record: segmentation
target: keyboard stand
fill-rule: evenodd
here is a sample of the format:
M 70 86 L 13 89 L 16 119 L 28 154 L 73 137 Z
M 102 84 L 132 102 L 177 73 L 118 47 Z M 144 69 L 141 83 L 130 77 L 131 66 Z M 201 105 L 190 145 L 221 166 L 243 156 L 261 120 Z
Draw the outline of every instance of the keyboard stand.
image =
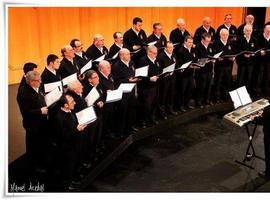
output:
M 249 142 L 247 147 L 245 156 L 244 157 L 243 161 L 241 161 L 235 160 L 235 162 L 251 169 L 254 169 L 254 167 L 250 165 L 246 164 L 246 162 L 251 160 L 251 158 L 255 158 L 263 160 L 265 160 L 265 159 L 261 157 L 256 155 L 254 147 L 252 142 L 257 128 L 257 123 L 255 123 L 255 125 L 253 129 L 252 134 L 250 134 L 250 130 L 249 129 L 248 124 L 245 124 L 246 131 L 248 138 Z M 250 151 L 251 149 L 251 153 Z

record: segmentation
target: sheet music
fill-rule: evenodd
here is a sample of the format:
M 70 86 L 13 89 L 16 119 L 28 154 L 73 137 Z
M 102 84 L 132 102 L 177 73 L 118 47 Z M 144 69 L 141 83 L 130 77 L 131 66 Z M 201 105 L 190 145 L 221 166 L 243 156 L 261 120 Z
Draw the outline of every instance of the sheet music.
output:
M 62 94 L 62 90 L 61 90 L 57 87 L 46 95 L 45 94 L 45 98 L 44 96 L 47 107 L 51 106 L 52 104 L 56 102 L 61 98 Z
M 219 59 L 220 55 L 224 52 L 222 51 L 218 53 L 213 56 L 213 58 L 217 59 L 218 57 Z
M 87 64 L 82 67 L 80 71 L 80 74 L 82 74 L 86 71 L 92 68 L 92 60 L 90 60 Z
M 89 124 L 93 122 L 97 119 L 96 114 L 94 110 L 93 106 L 91 106 L 89 107 L 84 109 L 79 112 L 76 113 L 76 116 L 79 124 L 85 125 Z
M 208 60 L 208 58 L 202 58 L 198 59 L 196 63 L 190 63 L 196 65 L 200 67 L 204 67 L 206 63 Z
M 169 67 L 164 68 L 162 74 L 167 73 L 173 72 L 175 69 L 175 63 L 172 63 L 174 64 L 167 66 Z
M 247 90 L 245 86 L 238 88 L 237 91 L 243 106 L 252 102 L 252 101 L 249 94 L 248 94 Z
M 245 86 L 243 86 L 239 88 L 230 92 L 229 93 L 232 100 L 234 104 L 235 109 L 241 106 L 244 106 L 250 103 L 252 103 L 252 101 L 249 94 L 248 94 L 247 90 Z
M 131 54 L 134 54 L 142 50 L 142 48 L 140 48 L 136 50 L 131 52 Z
M 86 97 L 85 96 L 85 100 L 88 106 L 92 106 L 95 102 L 100 96 L 100 95 L 97 90 L 96 87 L 93 87 Z
M 99 62 L 103 60 L 104 60 L 104 59 L 106 55 L 105 54 L 101 56 L 92 62 Z
M 130 93 L 133 89 L 135 87 L 136 83 L 121 83 L 119 87 L 118 86 L 118 90 L 122 90 L 124 94 L 125 93 Z
M 149 46 L 154 45 L 158 42 L 156 41 L 152 42 L 151 42 L 147 44 Z
M 118 89 L 117 90 L 107 91 L 106 103 L 109 103 L 118 101 L 122 99 L 123 91 Z
M 190 65 L 192 61 L 190 61 L 188 62 L 183 64 L 179 69 L 185 69 Z
M 77 73 L 75 73 L 73 74 L 69 76 L 68 76 L 62 80 L 63 86 L 68 85 L 68 83 L 72 81 L 77 80 Z
M 58 82 L 55 82 L 44 84 L 44 89 L 45 93 L 47 93 L 53 90 L 58 87 L 62 89 L 62 85 L 61 81 L 56 81 Z
M 135 77 L 147 77 L 148 75 L 148 70 L 149 66 L 146 66 L 139 68 L 135 70 Z
M 236 90 L 234 90 L 230 92 L 229 93 L 234 105 L 235 110 L 236 109 L 241 106 L 242 106 L 241 100 L 240 99 Z
M 119 54 L 119 50 L 112 58 L 112 59 L 116 59 Z

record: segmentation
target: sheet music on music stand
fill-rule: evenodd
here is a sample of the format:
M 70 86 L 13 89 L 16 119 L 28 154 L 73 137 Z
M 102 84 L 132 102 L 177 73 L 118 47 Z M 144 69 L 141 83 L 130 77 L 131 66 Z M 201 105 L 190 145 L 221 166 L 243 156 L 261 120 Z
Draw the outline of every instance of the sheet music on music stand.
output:
M 243 86 L 239 88 L 230 92 L 229 93 L 234 105 L 235 110 L 236 109 L 242 106 L 244 106 L 250 103 L 252 103 L 252 101 L 249 94 L 248 94 L 247 90 L 245 86 Z

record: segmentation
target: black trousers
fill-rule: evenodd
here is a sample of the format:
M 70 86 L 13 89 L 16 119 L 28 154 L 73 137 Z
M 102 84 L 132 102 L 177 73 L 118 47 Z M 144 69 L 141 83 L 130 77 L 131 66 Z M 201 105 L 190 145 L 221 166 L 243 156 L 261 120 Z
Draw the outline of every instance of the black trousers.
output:
M 156 112 L 158 105 L 158 87 L 156 86 L 157 87 L 145 88 L 141 88 L 140 92 L 139 93 L 140 98 L 139 98 L 141 102 L 142 108 L 142 119 L 145 121 L 150 121 L 156 116 L 154 116 Z
M 197 103 L 201 103 L 203 102 L 210 101 L 211 93 L 212 73 L 213 74 L 212 72 L 199 72 L 195 74 L 196 84 L 196 99 Z
M 194 89 L 194 79 L 193 75 L 183 76 L 178 74 L 176 77 L 177 99 L 177 105 L 182 106 L 183 106 L 189 103 L 190 100 Z
M 237 79 L 238 87 L 245 86 L 247 87 L 247 89 L 249 92 L 250 94 L 252 91 L 252 80 L 253 68 L 253 64 L 249 63 L 251 64 L 239 64 L 238 66 L 237 75 Z
M 259 93 L 263 92 L 269 93 L 270 91 L 270 62 L 261 62 L 261 64 L 255 66 L 254 71 L 259 71 L 257 79 L 255 86 L 255 91 Z M 260 69 L 257 69 L 258 68 Z
M 26 149 L 26 153 L 27 159 L 31 167 L 35 168 L 36 167 L 47 167 L 47 166 L 49 163 L 49 142 L 48 137 L 46 137 L 45 131 L 40 130 L 36 131 L 28 130 L 27 129 L 25 137 Z
M 175 90 L 175 77 L 174 75 L 170 76 L 170 75 L 161 79 L 160 78 L 159 87 L 159 107 L 161 112 L 164 113 L 165 113 L 166 110 L 170 110 L 172 109 L 174 104 Z
M 226 98 L 228 97 L 228 93 L 231 88 L 232 80 L 232 65 L 229 64 L 225 66 L 215 66 L 215 82 L 214 80 L 215 85 L 215 89 L 214 93 L 215 93 L 216 100 L 220 100 L 220 98 Z

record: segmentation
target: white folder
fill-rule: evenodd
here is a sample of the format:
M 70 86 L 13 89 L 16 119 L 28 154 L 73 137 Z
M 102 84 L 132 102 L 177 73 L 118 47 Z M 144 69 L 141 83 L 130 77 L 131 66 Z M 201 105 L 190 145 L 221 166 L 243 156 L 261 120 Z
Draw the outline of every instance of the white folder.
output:
M 124 94 L 125 93 L 130 93 L 133 89 L 135 87 L 136 83 L 121 83 L 119 87 L 118 86 L 118 90 L 122 90 Z
M 96 114 L 94 110 L 93 106 L 89 106 L 91 107 L 88 107 L 76 113 L 76 116 L 79 124 L 84 125 L 85 125 L 89 124 L 93 122 L 97 119 Z
M 149 66 L 146 66 L 139 68 L 135 70 L 135 77 L 147 77 L 148 75 L 148 70 Z
M 82 74 L 86 71 L 92 68 L 92 60 L 89 60 L 91 61 L 87 61 L 89 62 L 81 68 L 80 73 L 81 74 Z
M 55 90 L 53 89 L 60 87 L 58 88 L 62 88 L 62 84 L 61 81 L 57 81 L 55 82 L 44 84 L 44 89 L 46 94 L 47 93 L 53 90 Z
M 118 101 L 122 99 L 123 91 L 118 89 L 117 90 L 107 91 L 106 103 L 110 103 Z
M 188 62 L 183 64 L 179 69 L 185 69 L 190 65 L 192 61 L 190 61 Z
M 62 89 L 61 91 L 58 87 L 56 88 L 47 94 L 46 94 L 44 98 L 45 98 L 45 100 L 47 107 L 51 106 L 52 104 L 56 102 L 61 98 L 62 94 Z
M 175 63 L 172 63 L 174 64 L 167 66 L 169 67 L 164 68 L 162 74 L 173 72 L 175 69 Z
M 104 60 L 105 56 L 105 54 L 101 56 L 92 62 L 99 62 L 103 60 Z
M 95 102 L 100 96 L 100 95 L 97 90 L 96 87 L 93 87 L 92 89 L 85 98 L 85 100 L 88 106 L 92 106 Z
M 70 84 L 68 83 L 75 80 L 77 80 L 77 73 L 75 73 L 73 74 L 69 76 L 68 76 L 62 80 L 63 84 L 63 86 Z

